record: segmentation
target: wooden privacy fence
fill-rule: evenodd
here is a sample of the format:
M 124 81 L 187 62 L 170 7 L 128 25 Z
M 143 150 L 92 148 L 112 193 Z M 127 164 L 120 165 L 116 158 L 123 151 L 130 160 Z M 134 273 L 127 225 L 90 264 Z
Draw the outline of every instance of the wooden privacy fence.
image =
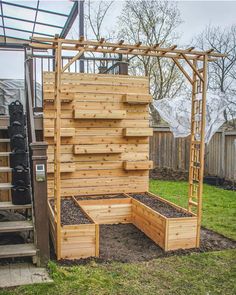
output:
M 169 168 L 176 170 L 188 171 L 189 167 L 189 156 L 190 138 L 175 138 L 169 128 L 165 126 L 155 126 L 153 136 L 150 140 L 150 158 L 153 162 L 154 167 Z M 206 147 L 205 152 L 205 175 L 217 176 L 229 180 L 236 180 L 236 130 L 232 131 L 222 131 L 222 130 L 215 133 L 210 142 Z

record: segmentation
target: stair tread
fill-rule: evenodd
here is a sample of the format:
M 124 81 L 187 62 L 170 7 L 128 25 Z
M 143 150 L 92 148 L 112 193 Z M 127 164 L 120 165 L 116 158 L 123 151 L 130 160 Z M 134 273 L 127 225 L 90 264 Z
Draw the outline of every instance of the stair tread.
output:
M 27 221 L 28 220 L 24 221 L 8 221 L 0 222 L 0 233 L 13 232 L 15 232 L 27 230 L 32 230 L 33 228 L 33 226 L 32 221 Z
M 31 204 L 23 205 L 15 205 L 11 203 L 13 202 L 0 202 L 0 210 L 9 210 L 24 209 L 31 208 L 32 206 Z
M 1 245 L 0 248 L 0 258 L 19 257 L 31 256 L 35 256 L 36 254 L 36 248 L 34 244 L 18 244 L 14 245 Z
M 0 152 L 0 157 L 4 156 L 8 156 L 12 153 L 10 152 Z
M 13 187 L 11 183 L 0 183 L 0 189 L 9 189 Z
M 9 143 L 10 141 L 10 139 L 8 138 L 0 138 L 0 143 Z
M 0 173 L 5 172 L 11 172 L 12 170 L 12 168 L 10 167 L 0 167 Z

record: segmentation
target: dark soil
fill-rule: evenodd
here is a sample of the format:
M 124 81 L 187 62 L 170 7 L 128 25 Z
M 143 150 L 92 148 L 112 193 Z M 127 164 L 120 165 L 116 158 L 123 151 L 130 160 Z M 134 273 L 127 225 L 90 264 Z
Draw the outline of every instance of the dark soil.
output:
M 150 177 L 151 179 L 164 180 L 177 180 L 179 181 L 188 180 L 188 173 L 187 171 L 179 170 L 175 170 L 168 168 L 155 168 L 150 171 Z
M 147 194 L 131 194 L 132 197 L 137 200 L 148 206 L 157 212 L 164 216 L 169 218 L 184 217 L 191 217 L 194 216 L 190 213 L 185 212 L 167 203 L 163 202 L 157 198 L 151 196 Z
M 65 199 L 61 200 L 61 225 L 73 225 L 84 224 L 88 224 L 92 223 L 84 213 L 80 210 L 79 206 L 76 205 L 72 199 Z M 50 203 L 53 209 L 54 209 L 54 200 L 50 200 Z
M 95 261 L 98 263 L 108 263 L 113 261 L 117 261 L 125 263 L 147 261 L 158 258 L 162 258 L 174 255 L 184 255 L 199 252 L 217 251 L 227 249 L 236 249 L 236 242 L 208 229 L 202 228 L 201 231 L 201 244 L 199 249 L 178 250 L 174 251 L 165 252 L 143 233 L 131 224 L 119 224 L 117 225 L 100 225 L 100 258 L 92 258 L 73 260 L 63 260 L 59 261 L 59 264 L 66 265 L 86 264 L 91 261 Z
M 86 200 L 93 200 L 108 199 L 114 199 L 127 198 L 127 196 L 120 194 L 116 195 L 110 195 L 94 196 L 78 196 L 77 195 L 76 200 L 80 201 L 81 199 L 81 201 Z

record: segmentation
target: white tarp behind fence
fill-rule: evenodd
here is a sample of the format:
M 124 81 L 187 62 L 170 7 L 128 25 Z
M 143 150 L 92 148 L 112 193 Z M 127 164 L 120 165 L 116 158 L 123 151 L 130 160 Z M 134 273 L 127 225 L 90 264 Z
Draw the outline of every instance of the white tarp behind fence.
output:
M 153 104 L 163 120 L 169 123 L 170 129 L 173 133 L 174 137 L 185 137 L 190 135 L 191 131 L 190 127 L 191 113 L 191 102 L 190 98 L 186 98 L 186 95 L 173 98 L 165 98 L 161 100 L 156 101 L 155 100 Z M 214 134 L 222 125 L 225 121 L 224 112 L 229 106 L 228 100 L 225 94 L 218 92 L 207 92 L 206 115 L 205 143 L 208 143 Z M 236 110 L 235 112 L 235 119 L 236 117 Z

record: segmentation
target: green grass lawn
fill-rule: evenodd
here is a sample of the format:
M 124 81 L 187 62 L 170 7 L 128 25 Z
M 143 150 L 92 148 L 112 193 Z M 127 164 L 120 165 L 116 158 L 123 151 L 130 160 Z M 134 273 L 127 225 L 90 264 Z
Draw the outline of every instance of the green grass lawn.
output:
M 62 267 L 53 262 L 49 262 L 49 267 L 54 283 L 19 287 L 15 289 L 7 290 L 0 290 L 0 295 L 24 295 L 28 294 L 47 295 L 71 295 L 75 294 L 84 295 L 154 295 L 158 294 L 181 295 L 232 295 L 236 294 L 236 250 L 226 250 L 226 251 L 202 253 L 195 253 L 185 256 L 173 256 L 154 260 L 147 262 L 125 264 L 116 262 L 104 264 L 99 264 L 92 262 L 84 266 Z M 236 193 L 204 185 L 203 224 L 207 227 L 215 230 L 229 237 L 236 238 L 235 227 L 235 211 Z M 187 182 L 150 181 L 150 191 L 151 191 L 174 202 L 183 206 L 187 204 Z
M 202 225 L 208 228 L 216 231 L 228 237 L 232 238 L 236 240 L 236 192 L 229 191 L 212 186 L 204 184 L 203 193 L 203 214 Z M 182 181 L 178 182 L 172 181 L 168 181 L 150 180 L 150 191 L 175 203 L 183 207 L 187 208 L 188 194 L 188 183 Z

